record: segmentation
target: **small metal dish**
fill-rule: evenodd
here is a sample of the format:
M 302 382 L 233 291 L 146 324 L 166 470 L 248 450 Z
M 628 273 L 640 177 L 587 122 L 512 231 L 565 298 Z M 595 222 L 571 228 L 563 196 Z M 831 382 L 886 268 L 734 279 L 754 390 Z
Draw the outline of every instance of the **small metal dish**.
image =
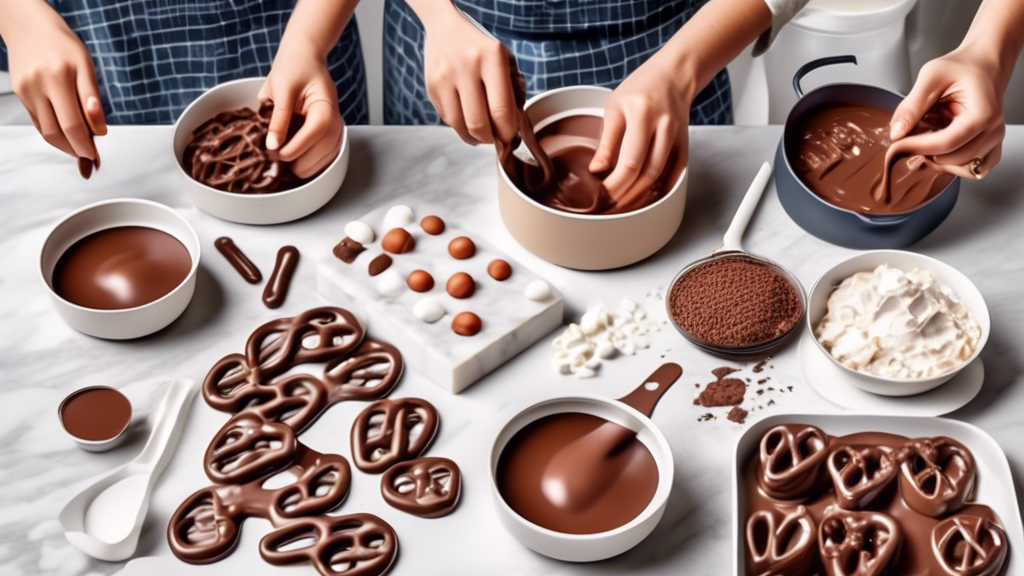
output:
M 134 413 L 131 403 L 123 393 L 114 388 L 106 386 L 90 386 L 76 390 L 67 396 L 58 407 L 58 419 L 62 429 L 81 449 L 91 452 L 104 452 L 112 449 L 122 444 L 127 436 L 126 432 L 130 428 Z M 71 400 L 86 392 L 99 389 L 112 391 L 124 398 L 129 407 L 129 416 L 123 428 L 113 437 L 105 440 L 90 440 L 79 438 L 69 431 L 64 423 L 64 411 Z

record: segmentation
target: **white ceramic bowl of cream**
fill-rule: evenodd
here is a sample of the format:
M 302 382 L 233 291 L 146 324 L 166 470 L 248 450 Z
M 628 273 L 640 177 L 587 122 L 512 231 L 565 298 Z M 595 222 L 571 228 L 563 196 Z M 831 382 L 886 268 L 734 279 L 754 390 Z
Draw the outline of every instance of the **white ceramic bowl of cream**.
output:
M 907 396 L 919 394 L 935 389 L 951 379 L 961 370 L 975 360 L 985 346 L 991 330 L 991 321 L 988 308 L 983 296 L 970 279 L 951 266 L 933 258 L 912 252 L 896 250 L 878 250 L 861 253 L 838 264 L 826 272 L 817 280 L 809 293 L 806 318 L 807 327 L 813 337 L 817 350 L 849 375 L 858 388 L 875 394 L 889 396 Z M 857 371 L 839 362 L 822 344 L 816 336 L 816 329 L 827 313 L 828 301 L 833 292 L 843 281 L 859 272 L 870 272 L 883 264 L 906 271 L 916 268 L 931 272 L 938 281 L 946 285 L 954 292 L 982 331 L 971 357 L 952 370 L 933 376 L 921 378 L 890 378 Z

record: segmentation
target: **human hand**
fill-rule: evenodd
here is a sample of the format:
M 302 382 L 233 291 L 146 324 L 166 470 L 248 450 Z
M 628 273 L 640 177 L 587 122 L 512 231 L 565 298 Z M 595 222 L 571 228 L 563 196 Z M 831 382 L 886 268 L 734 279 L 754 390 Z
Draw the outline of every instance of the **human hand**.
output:
M 669 164 L 674 148 L 681 156 L 679 160 L 685 165 L 687 153 L 689 112 L 694 92 L 693 85 L 685 80 L 678 82 L 671 80 L 683 76 L 665 66 L 655 55 L 624 80 L 610 96 L 605 108 L 604 125 L 599 146 L 589 167 L 591 172 L 598 173 L 612 169 L 602 182 L 613 200 L 626 204 L 634 195 L 649 191 Z
M 99 96 L 95 72 L 88 50 L 60 16 L 44 3 L 23 3 L 2 18 L 8 21 L 0 30 L 7 45 L 9 56 L 9 67 L 14 91 L 27 110 L 36 128 L 48 143 L 66 153 L 79 158 L 88 158 L 98 165 L 99 157 L 92 135 L 106 135 L 107 128 Z
M 312 177 L 335 159 L 340 152 L 344 123 L 339 110 L 337 90 L 323 57 L 313 47 L 295 43 L 288 44 L 282 43 L 275 58 L 272 69 L 258 96 L 261 102 L 272 102 L 274 107 L 269 124 L 266 146 L 269 151 L 279 150 L 279 159 L 288 163 L 292 173 L 301 178 Z M 289 128 L 295 114 L 303 114 L 304 120 L 296 132 L 289 139 Z
M 1005 87 L 1000 85 L 997 61 L 984 54 L 962 47 L 924 65 L 912 90 L 895 111 L 891 123 L 890 137 L 899 153 L 918 154 L 932 157 L 940 169 L 961 176 L 980 180 L 1000 161 L 1005 130 L 1002 100 Z M 950 121 L 946 126 L 934 131 L 913 133 L 914 128 L 928 112 L 937 110 Z
M 424 54 L 425 80 L 428 97 L 445 123 L 454 129 L 463 140 L 473 146 L 482 143 L 511 142 L 518 131 L 517 108 L 512 86 L 509 53 L 501 43 L 482 31 L 447 2 L 445 7 L 436 7 L 421 16 L 426 32 Z

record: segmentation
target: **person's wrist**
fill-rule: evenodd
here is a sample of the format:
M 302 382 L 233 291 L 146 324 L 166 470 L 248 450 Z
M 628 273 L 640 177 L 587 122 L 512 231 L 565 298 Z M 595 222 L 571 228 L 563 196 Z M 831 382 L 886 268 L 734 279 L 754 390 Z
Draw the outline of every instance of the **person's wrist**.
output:
M 68 29 L 62 17 L 44 0 L 0 0 L 0 14 L 4 14 L 0 21 L 0 34 L 8 45 L 17 43 L 19 38 L 24 36 L 30 38 L 45 29 Z
M 299 36 L 283 38 L 278 50 L 275 62 L 279 59 L 285 59 L 293 61 L 326 61 L 326 57 L 329 47 L 326 49 L 309 39 Z
M 439 31 L 447 26 L 467 23 L 464 15 L 456 9 L 450 0 L 420 0 L 416 2 L 409 2 L 424 28 L 427 34 Z
M 695 96 L 700 91 L 698 68 L 691 58 L 683 55 L 671 59 L 665 69 L 661 70 L 669 80 L 672 91 L 678 99 L 688 104 L 692 102 Z
M 1010 79 L 1017 58 L 1017 54 L 1009 54 L 1005 47 L 1006 43 L 1000 41 L 995 35 L 987 37 L 979 37 L 968 35 L 954 52 L 960 57 L 981 69 L 985 75 L 994 79 L 1001 95 L 1005 91 Z

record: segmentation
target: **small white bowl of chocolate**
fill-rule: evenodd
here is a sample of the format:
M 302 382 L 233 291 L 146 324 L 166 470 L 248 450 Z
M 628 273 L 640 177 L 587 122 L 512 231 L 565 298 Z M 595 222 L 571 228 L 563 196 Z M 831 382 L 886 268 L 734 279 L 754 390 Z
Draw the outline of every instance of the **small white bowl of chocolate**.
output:
M 266 151 L 265 142 L 273 105 L 259 102 L 258 93 L 266 78 L 248 78 L 220 84 L 206 92 L 187 107 L 175 124 L 173 150 L 186 194 L 198 208 L 218 218 L 238 223 L 264 225 L 288 222 L 304 217 L 320 209 L 337 193 L 347 174 L 350 150 L 347 125 L 343 128 L 341 149 L 336 158 L 319 173 L 308 179 L 299 178 L 274 153 Z M 301 125 L 303 116 L 293 115 L 289 131 L 291 136 Z
M 40 262 L 42 280 L 51 294 L 55 309 L 69 326 L 88 335 L 108 339 L 131 339 L 149 335 L 166 327 L 182 314 L 194 295 L 200 252 L 199 238 L 186 220 L 171 208 L 151 201 L 138 199 L 114 199 L 88 205 L 63 218 L 49 234 L 43 246 Z
M 536 160 L 540 149 L 551 160 L 550 177 L 545 177 L 543 167 L 522 160 L 518 153 L 500 148 L 497 161 L 499 210 L 503 221 L 514 238 L 529 251 L 554 264 L 578 270 L 599 270 L 623 267 L 647 258 L 662 248 L 675 234 L 682 221 L 686 199 L 687 170 L 675 153 L 663 175 L 651 188 L 627 190 L 614 198 L 602 185 L 603 174 L 591 174 L 588 167 L 600 141 L 605 104 L 612 91 L 594 86 L 574 86 L 544 92 L 527 101 L 524 108 L 526 119 L 520 121 L 523 142 L 535 141 L 530 152 Z

